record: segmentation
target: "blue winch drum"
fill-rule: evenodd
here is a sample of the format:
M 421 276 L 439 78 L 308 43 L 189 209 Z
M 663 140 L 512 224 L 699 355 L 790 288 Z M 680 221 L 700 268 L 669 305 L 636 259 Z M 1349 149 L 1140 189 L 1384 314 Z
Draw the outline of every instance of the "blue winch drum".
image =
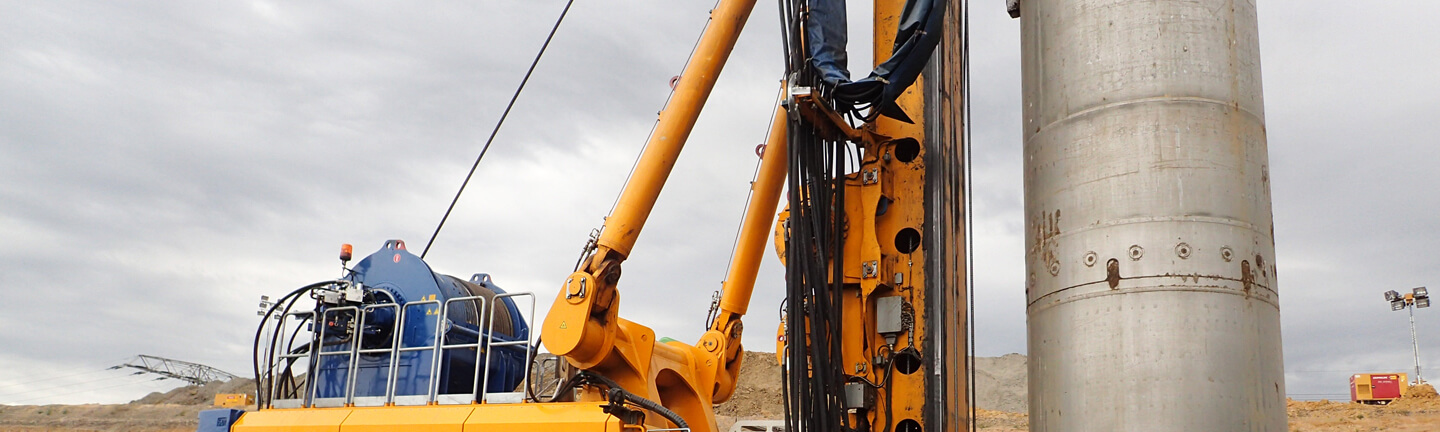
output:
M 484 351 L 484 337 L 492 338 L 494 343 L 529 340 L 529 327 L 511 298 L 503 296 L 495 306 L 496 295 L 506 294 L 484 274 L 477 274 L 469 281 L 433 272 L 428 265 L 405 249 L 403 241 L 390 240 L 379 250 L 358 262 L 346 279 L 364 287 L 364 315 L 354 377 L 355 397 L 386 396 L 392 355 L 398 352 L 394 396 L 423 396 L 429 394 L 438 328 L 445 345 L 472 344 L 479 340 Z M 475 390 L 477 357 L 483 369 L 488 355 L 488 378 L 484 393 L 514 392 L 525 376 L 528 344 L 491 347 L 491 351 L 477 356 L 476 348 L 453 348 L 443 350 L 438 368 L 438 394 L 473 394 L 477 399 L 481 396 Z M 315 397 L 320 398 L 345 397 L 350 378 L 350 355 L 321 355 L 316 366 Z M 325 354 L 350 352 L 354 343 L 349 328 L 358 311 L 338 308 L 329 313 L 323 308 L 316 312 L 325 331 L 320 353 Z M 444 324 L 440 322 L 442 305 L 448 300 L 481 295 L 483 301 L 450 301 Z M 486 328 L 489 310 L 494 312 L 493 332 Z M 399 350 L 393 350 L 395 328 L 400 331 Z M 402 310 L 405 321 L 396 326 L 395 320 Z

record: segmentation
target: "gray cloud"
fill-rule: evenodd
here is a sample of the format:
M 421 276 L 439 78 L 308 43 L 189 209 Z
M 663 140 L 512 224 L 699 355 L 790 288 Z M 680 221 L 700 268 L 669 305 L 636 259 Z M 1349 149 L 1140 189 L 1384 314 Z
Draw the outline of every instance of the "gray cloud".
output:
M 139 352 L 176 357 L 246 374 L 255 298 L 337 275 L 335 247 L 349 241 L 363 255 L 391 237 L 421 248 L 563 3 L 556 1 L 411 5 L 247 3 L 25 3 L 0 6 L 0 246 L 0 287 L 8 298 L 0 310 L 0 402 L 122 402 L 167 385 L 102 370 Z M 1291 393 L 1342 393 L 1349 372 L 1406 370 L 1410 362 L 1404 316 L 1387 311 L 1379 292 L 1427 284 L 1437 276 L 1427 251 L 1440 228 L 1435 170 L 1438 86 L 1431 77 L 1440 36 L 1426 23 L 1438 7 L 1418 0 L 1384 8 L 1328 0 L 1304 5 L 1262 1 L 1260 17 L 1288 378 Z M 536 291 L 542 315 L 591 228 L 600 225 L 703 25 L 710 2 L 646 1 L 616 5 L 578 1 L 430 256 L 434 269 L 461 276 L 488 271 L 507 289 Z M 755 12 L 624 273 L 622 314 L 679 340 L 698 339 L 709 296 L 721 282 L 754 165 L 753 146 L 763 140 L 781 68 L 774 9 L 763 4 Z M 1018 23 L 1005 16 L 1000 2 L 974 2 L 972 49 L 977 345 L 980 356 L 1025 351 Z M 770 350 L 782 288 L 782 269 L 767 255 L 748 320 L 747 348 Z M 1422 357 L 1440 356 L 1437 311 L 1421 310 Z M 856 52 L 854 64 L 868 64 L 869 56 Z

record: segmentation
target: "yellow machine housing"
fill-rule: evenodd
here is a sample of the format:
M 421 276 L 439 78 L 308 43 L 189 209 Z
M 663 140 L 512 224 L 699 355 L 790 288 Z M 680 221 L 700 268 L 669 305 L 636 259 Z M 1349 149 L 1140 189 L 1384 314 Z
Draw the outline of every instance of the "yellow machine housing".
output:
M 214 406 L 224 408 L 242 408 L 249 405 L 254 404 L 254 397 L 248 394 L 216 394 L 214 401 Z

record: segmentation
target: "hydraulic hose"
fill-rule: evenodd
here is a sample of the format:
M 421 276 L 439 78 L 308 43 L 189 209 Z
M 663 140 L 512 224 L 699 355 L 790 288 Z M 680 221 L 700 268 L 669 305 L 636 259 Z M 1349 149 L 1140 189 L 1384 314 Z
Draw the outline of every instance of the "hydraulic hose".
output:
M 620 396 L 626 402 L 656 413 L 673 423 L 679 428 L 688 430 L 689 426 L 681 416 L 658 403 L 626 390 L 614 381 L 606 377 L 586 371 L 582 371 L 569 379 L 557 389 L 556 397 L 548 402 L 553 402 L 563 393 L 581 385 L 597 385 L 605 387 L 611 392 Z
M 606 386 L 613 392 L 617 391 L 626 401 L 658 414 L 675 424 L 679 428 L 688 430 L 689 426 L 678 414 L 666 408 L 658 403 L 642 397 L 626 390 L 617 383 L 607 377 L 587 372 L 582 372 L 583 375 L 588 375 L 590 379 L 596 380 L 601 384 Z
M 267 324 L 276 310 L 280 308 L 281 304 L 293 303 L 293 298 L 301 294 L 320 287 L 337 283 L 333 280 L 309 284 L 287 294 L 276 301 L 264 315 L 256 331 L 252 348 L 253 371 L 255 379 L 257 406 L 264 406 L 267 401 L 264 399 L 261 386 L 262 378 L 260 372 L 260 352 L 259 352 L 261 337 Z M 274 338 L 272 338 L 270 350 L 267 354 L 267 358 L 273 358 Z M 285 310 L 288 314 L 290 305 L 286 304 Z

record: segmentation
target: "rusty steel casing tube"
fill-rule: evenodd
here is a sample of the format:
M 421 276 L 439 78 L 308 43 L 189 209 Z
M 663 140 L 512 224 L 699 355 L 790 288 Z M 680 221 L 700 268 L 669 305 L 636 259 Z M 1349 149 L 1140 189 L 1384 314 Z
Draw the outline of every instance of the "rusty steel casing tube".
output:
M 1252 0 L 1021 0 L 1024 120 L 1030 431 L 1162 430 L 1167 431 L 1285 431 L 1287 421 L 1256 9 Z

